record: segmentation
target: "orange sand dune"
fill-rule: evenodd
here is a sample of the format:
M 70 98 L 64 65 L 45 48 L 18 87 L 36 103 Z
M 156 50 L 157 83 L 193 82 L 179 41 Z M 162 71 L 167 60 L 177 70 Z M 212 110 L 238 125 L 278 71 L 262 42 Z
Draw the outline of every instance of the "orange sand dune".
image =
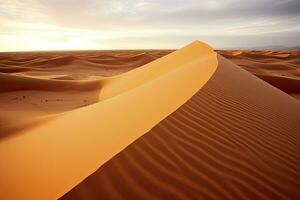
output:
M 300 103 L 296 100 L 246 72 L 221 56 L 218 57 L 219 64 L 216 72 L 203 88 L 186 103 L 143 136 L 102 166 L 94 173 L 60 199 L 193 199 L 300 199 L 300 140 L 299 135 Z
M 300 103 L 294 97 L 299 97 L 299 51 L 218 51 L 222 56 L 216 57 L 211 48 L 201 42 L 197 42 L 171 54 L 172 50 L 41 52 L 15 53 L 0 53 L 0 199 L 93 199 L 300 199 L 299 135 Z M 229 59 L 255 75 L 250 74 L 223 57 Z
M 0 106 L 6 109 L 0 109 L 0 138 L 10 136 L 13 132 L 36 125 L 45 120 L 51 115 L 57 114 L 95 103 L 99 101 L 99 95 L 101 87 L 100 80 L 106 76 L 111 76 L 125 72 L 154 60 L 172 51 L 164 51 L 104 51 L 48 52 L 4 53 L 0 53 L 0 81 L 1 85 L 0 90 Z
M 37 126 L 31 127 L 16 135 L 3 139 L 0 143 L 0 171 L 1 199 L 54 199 L 60 197 L 94 171 L 108 160 L 173 112 L 201 88 L 214 72 L 217 65 L 216 55 L 210 47 L 200 42 L 194 42 L 186 47 L 172 53 L 165 57 L 136 69 L 120 75 L 99 80 L 101 87 L 99 97 L 99 103 L 60 115 Z M 51 81 L 51 85 L 61 83 L 61 81 Z M 45 82 L 41 81 L 41 86 Z

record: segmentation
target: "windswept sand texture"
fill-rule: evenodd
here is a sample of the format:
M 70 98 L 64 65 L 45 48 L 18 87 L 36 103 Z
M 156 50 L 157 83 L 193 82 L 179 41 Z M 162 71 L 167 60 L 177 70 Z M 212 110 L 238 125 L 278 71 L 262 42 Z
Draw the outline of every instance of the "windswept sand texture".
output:
M 167 50 L 154 51 L 96 51 L 74 52 L 0 53 L 0 156 L 0 199 L 87 199 L 300 199 L 300 102 L 286 93 L 298 98 L 299 92 L 299 52 L 233 51 L 219 51 L 225 58 L 215 54 L 210 47 L 200 42 L 195 42 L 182 49 L 152 63 L 147 63 L 172 52 Z M 259 77 L 259 79 L 226 59 L 231 60 Z M 285 81 L 282 87 L 282 72 Z
M 217 70 L 213 76 L 200 91 L 174 113 L 169 116 L 157 125 L 150 131 L 102 166 L 94 173 L 60 199 L 193 199 L 300 199 L 300 144 L 299 133 L 300 105 L 298 101 L 243 70 L 219 55 L 219 64 Z
M 300 99 L 300 51 L 219 51 L 219 53 L 229 59 L 236 64 L 250 72 L 260 78 L 272 85 L 289 94 L 296 98 Z

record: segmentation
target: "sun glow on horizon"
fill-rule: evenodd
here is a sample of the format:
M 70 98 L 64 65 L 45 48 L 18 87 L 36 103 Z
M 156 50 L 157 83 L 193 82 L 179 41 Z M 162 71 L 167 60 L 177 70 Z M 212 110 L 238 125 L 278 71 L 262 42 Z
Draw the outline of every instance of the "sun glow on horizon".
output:
M 8 25 L 12 27 L 12 31 L 0 33 L 0 51 L 18 51 L 53 50 L 77 50 L 98 49 L 102 47 L 97 43 L 95 43 L 95 39 L 99 38 L 107 39 L 106 35 L 102 33 L 91 31 L 78 29 L 74 29 L 62 28 L 58 26 L 50 25 L 46 23 L 17 23 Z
M 90 49 L 97 49 L 98 47 L 92 43 L 92 41 L 87 38 L 83 36 L 81 37 L 69 38 L 58 40 L 54 38 L 41 37 L 40 35 L 34 35 L 34 34 L 29 36 L 27 35 L 11 35 L 2 37 L 0 41 L 1 42 L 1 46 L 0 51 L 24 51 L 47 50 L 70 50 L 83 49 L 81 50 Z
M 116 0 L 106 1 L 88 0 L 84 1 L 74 0 L 0 0 L 0 51 L 23 51 L 46 50 L 82 50 L 105 49 L 171 49 L 178 48 L 194 40 L 200 40 L 208 43 L 215 48 L 227 48 L 276 45 L 300 46 L 298 35 L 300 34 L 300 17 L 298 9 L 300 2 L 293 0 L 277 3 L 272 0 L 212 0 L 208 2 L 203 0 L 161 0 L 157 1 L 147 0 Z

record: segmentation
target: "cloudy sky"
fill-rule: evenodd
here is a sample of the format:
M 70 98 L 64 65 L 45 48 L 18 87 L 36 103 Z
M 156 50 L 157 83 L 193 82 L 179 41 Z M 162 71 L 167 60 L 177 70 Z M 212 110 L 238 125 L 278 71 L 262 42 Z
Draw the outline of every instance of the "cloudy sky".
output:
M 295 0 L 0 0 L 0 51 L 48 50 L 77 49 L 115 49 L 178 48 L 196 39 L 204 41 L 216 48 L 229 48 L 277 45 L 293 46 L 300 45 L 300 0 Z

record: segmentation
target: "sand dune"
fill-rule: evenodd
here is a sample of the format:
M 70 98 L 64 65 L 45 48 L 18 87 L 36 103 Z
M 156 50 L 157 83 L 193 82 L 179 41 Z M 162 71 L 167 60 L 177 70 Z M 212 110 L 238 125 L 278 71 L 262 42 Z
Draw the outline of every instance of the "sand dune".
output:
M 102 166 L 94 173 L 60 199 L 299 199 L 300 179 L 299 144 L 300 146 L 299 131 L 300 104 L 297 100 L 274 88 L 219 56 L 219 64 L 216 72 L 203 88 L 186 103 L 143 136 Z
M 126 73 L 113 77 L 100 80 L 101 88 L 99 98 L 99 103 L 60 115 L 40 125 L 29 128 L 18 134 L 2 140 L 0 144 L 0 171 L 1 199 L 54 199 L 60 197 L 94 171 L 108 160 L 173 112 L 201 88 L 214 72 L 217 65 L 216 55 L 210 47 L 200 42 L 194 42 L 186 47 L 172 53 L 163 58 Z M 56 84 L 62 81 L 52 81 L 44 84 Z M 69 83 L 68 80 L 61 83 Z
M 82 51 L 68 52 L 45 52 L 11 53 L 0 53 L 0 72 L 17 74 L 22 75 L 30 75 L 39 77 L 46 74 L 54 76 L 57 75 L 58 77 L 67 75 L 77 80 L 82 80 L 87 79 L 92 76 L 110 76 L 126 72 L 154 60 L 171 52 L 173 52 L 168 50 L 152 51 L 139 51 Z
M 224 57 L 215 54 L 209 46 L 198 41 L 178 51 L 167 50 L 161 51 L 95 51 L 61 52 L 0 53 L 0 161 L 0 199 L 103 199 L 300 199 L 300 192 L 300 143 L 299 133 L 300 105 L 298 100 L 290 96 L 299 97 L 299 52 L 267 51 L 219 51 Z M 226 59 L 227 58 L 241 66 L 236 65 Z M 257 76 L 252 75 L 241 68 L 243 68 Z
M 107 76 L 111 76 L 125 72 L 154 60 L 172 51 L 149 51 L 146 53 L 142 51 L 102 51 L 54 52 L 0 53 L 0 81 L 1 85 L 0 90 L 0 104 L 3 108 L 0 112 L 0 138 L 10 136 L 13 132 L 36 125 L 50 117 L 54 117 L 57 114 L 95 103 L 99 101 L 99 95 L 101 88 L 101 78 Z
M 272 85 L 289 94 L 296 98 L 299 98 L 300 90 L 300 79 L 299 75 L 300 57 L 300 51 L 217 51 L 222 55 L 229 59 L 233 62 L 255 75 Z

